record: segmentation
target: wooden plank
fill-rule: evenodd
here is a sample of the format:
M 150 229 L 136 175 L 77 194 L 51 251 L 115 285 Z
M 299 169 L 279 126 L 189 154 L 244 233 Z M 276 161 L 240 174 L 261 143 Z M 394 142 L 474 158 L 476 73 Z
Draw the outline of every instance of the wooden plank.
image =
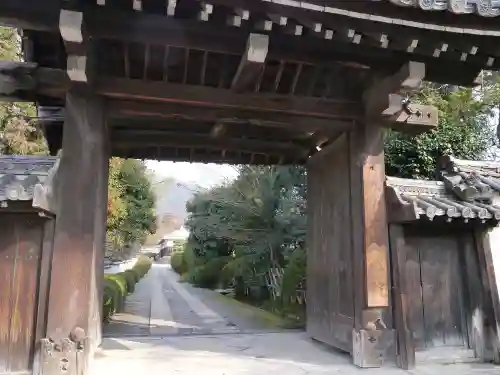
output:
M 15 222 L 14 215 L 4 215 L 0 217 L 0 226 L 1 230 L 0 241 L 0 372 L 6 373 L 10 372 L 10 356 L 9 352 L 10 346 L 12 303 L 14 276 L 15 258 L 17 251 L 17 247 L 16 238 L 14 232 L 14 228 Z
M 269 47 L 269 36 L 260 34 L 252 34 L 249 35 L 245 52 L 241 59 L 240 63 L 232 81 L 231 87 L 234 92 L 241 92 L 253 88 L 260 73 L 264 67 Z
M 405 268 L 406 264 L 406 256 L 407 248 L 405 242 L 403 225 L 398 224 L 392 224 L 389 226 L 390 236 L 390 248 L 392 264 L 393 299 L 395 308 L 394 318 L 398 344 L 398 366 L 404 369 L 411 369 L 415 367 L 415 349 L 412 332 L 410 328 L 409 313 L 409 304 L 414 300 L 414 296 L 410 296 L 407 289 Z
M 406 254 L 406 260 L 404 270 L 405 279 L 408 296 L 411 297 L 411 302 L 408 315 L 409 321 L 409 327 L 413 334 L 414 345 L 416 349 L 424 349 L 426 346 L 424 319 L 424 313 L 421 278 L 420 253 L 418 239 L 413 236 L 407 235 L 406 240 L 408 248 Z
M 45 221 L 44 225 L 43 243 L 42 243 L 39 279 L 38 296 L 38 304 L 36 318 L 37 316 L 36 323 L 35 338 L 37 342 L 41 339 L 45 337 L 46 333 L 47 308 L 50 277 L 50 270 L 52 259 L 53 240 L 54 232 L 55 220 L 51 218 Z
M 15 274 L 13 280 L 12 309 L 10 327 L 11 332 L 9 345 L 10 371 L 15 372 L 28 371 L 32 366 L 32 355 L 35 344 L 35 324 L 36 320 L 40 257 L 43 232 L 43 219 L 35 214 L 20 214 L 15 220 L 15 234 L 18 245 L 18 251 L 15 264 Z
M 349 183 L 344 176 L 349 173 L 348 138 L 344 135 L 338 138 L 334 143 L 309 159 L 307 166 L 308 170 L 308 202 L 310 214 L 308 222 L 308 236 L 309 250 L 307 294 L 308 298 L 307 331 L 314 338 L 347 352 L 352 352 L 352 329 L 354 325 L 354 306 L 352 284 L 351 240 L 349 226 L 346 227 L 346 217 L 350 216 Z

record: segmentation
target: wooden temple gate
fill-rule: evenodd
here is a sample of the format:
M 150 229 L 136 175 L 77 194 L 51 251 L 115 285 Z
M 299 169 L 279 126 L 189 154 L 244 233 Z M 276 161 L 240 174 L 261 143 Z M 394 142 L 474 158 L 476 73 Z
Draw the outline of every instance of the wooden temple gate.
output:
M 437 125 L 437 109 L 412 102 L 410 95 L 424 80 L 471 87 L 482 69 L 498 69 L 500 63 L 498 11 L 489 0 L 472 3 L 455 0 L 409 1 L 263 0 L 1 0 L 0 22 L 21 29 L 24 61 L 0 63 L 0 93 L 5 101 L 35 101 L 52 155 L 62 149 L 56 188 L 57 206 L 51 277 L 44 340 L 36 346 L 35 365 L 25 371 L 52 375 L 60 371 L 85 373 L 86 365 L 100 339 L 100 308 L 108 158 L 112 156 L 181 161 L 245 164 L 308 164 L 309 212 L 308 332 L 315 338 L 351 353 L 355 364 L 363 367 L 378 366 L 396 355 L 391 310 L 389 247 L 384 190 L 383 137 L 384 127 L 417 133 Z

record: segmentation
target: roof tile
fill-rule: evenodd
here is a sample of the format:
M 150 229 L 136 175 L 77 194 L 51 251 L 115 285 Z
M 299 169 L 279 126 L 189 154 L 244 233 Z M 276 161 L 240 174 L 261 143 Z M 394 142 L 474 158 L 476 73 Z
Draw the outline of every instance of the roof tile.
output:
M 37 184 L 43 185 L 49 173 L 50 169 L 54 167 L 57 157 L 21 156 L 0 156 L 0 201 L 5 203 L 9 201 L 28 201 L 33 200 L 34 189 Z

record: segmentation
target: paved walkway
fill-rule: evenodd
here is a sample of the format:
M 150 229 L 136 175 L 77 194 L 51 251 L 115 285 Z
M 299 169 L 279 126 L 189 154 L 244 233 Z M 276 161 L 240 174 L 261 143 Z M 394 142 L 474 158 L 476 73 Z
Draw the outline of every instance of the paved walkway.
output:
M 177 282 L 177 276 L 167 264 L 154 264 L 147 276 L 137 286 L 136 292 L 128 299 L 125 313 L 118 315 L 105 330 L 105 338 L 92 365 L 91 375 L 106 375 L 113 373 L 124 375 L 136 375 L 145 371 L 150 375 L 191 375 L 195 374 L 214 375 L 267 375 L 340 374 L 347 375 L 364 373 L 368 375 L 399 374 L 430 375 L 500 375 L 500 367 L 480 364 L 422 364 L 415 370 L 409 372 L 394 368 L 370 369 L 359 369 L 352 365 L 350 357 L 311 341 L 303 332 L 271 332 L 274 328 L 259 316 L 241 312 L 245 309 L 229 303 L 214 292 L 202 290 Z
M 135 292 L 127 298 L 123 313 L 117 314 L 110 323 L 104 327 L 104 337 L 151 336 L 169 336 L 174 335 L 228 333 L 240 331 L 235 325 L 206 305 L 201 298 L 197 296 L 190 285 L 178 282 L 178 275 L 171 269 L 169 264 L 165 261 L 164 263 L 155 263 L 144 279 L 137 284 Z

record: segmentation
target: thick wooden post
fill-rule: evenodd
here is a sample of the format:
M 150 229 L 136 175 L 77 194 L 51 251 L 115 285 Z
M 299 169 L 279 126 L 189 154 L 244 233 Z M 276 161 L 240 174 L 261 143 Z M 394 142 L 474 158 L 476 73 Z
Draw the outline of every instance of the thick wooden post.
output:
M 67 94 L 62 153 L 60 164 L 57 190 L 58 200 L 50 287 L 49 294 L 46 336 L 57 344 L 70 337 L 74 342 L 80 342 L 85 358 L 100 340 L 101 306 L 102 264 L 106 218 L 107 200 L 108 154 L 108 134 L 104 118 L 102 100 L 87 92 L 80 92 L 73 89 Z
M 387 359 L 394 359 L 394 336 L 390 306 L 390 282 L 389 243 L 385 196 L 385 175 L 383 143 L 384 139 L 384 129 L 378 125 L 360 124 L 357 130 L 350 133 L 350 161 L 351 211 L 352 227 L 351 231 L 353 251 L 354 299 L 353 362 L 360 367 L 378 367 Z

